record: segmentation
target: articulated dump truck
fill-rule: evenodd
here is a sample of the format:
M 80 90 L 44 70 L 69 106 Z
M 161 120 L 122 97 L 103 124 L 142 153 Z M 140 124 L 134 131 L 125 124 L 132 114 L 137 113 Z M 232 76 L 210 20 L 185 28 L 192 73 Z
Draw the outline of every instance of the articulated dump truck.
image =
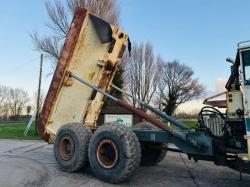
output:
M 248 93 L 249 81 L 250 51 L 250 46 L 243 46 L 239 45 L 235 61 L 232 61 L 232 72 L 226 86 L 226 101 L 205 99 L 204 103 L 210 105 L 205 107 L 200 111 L 197 127 L 191 129 L 185 124 L 138 100 L 141 105 L 148 109 L 148 113 L 135 108 L 124 101 L 115 97 L 110 94 L 111 89 L 116 89 L 126 94 L 124 91 L 112 84 L 113 79 L 126 48 L 131 49 L 128 35 L 120 29 L 113 26 L 84 9 L 77 8 L 71 25 L 57 66 L 42 110 L 39 116 L 38 132 L 45 141 L 54 144 L 54 153 L 57 163 L 63 171 L 73 172 L 79 170 L 89 163 L 94 173 L 99 179 L 111 183 L 119 183 L 129 178 L 139 165 L 150 166 L 155 165 L 165 157 L 167 151 L 181 152 L 195 161 L 202 160 L 212 161 L 217 165 L 227 166 L 238 171 L 248 173 L 250 168 L 250 115 L 248 103 L 250 98 Z M 146 120 L 135 125 L 131 128 L 114 123 L 104 124 L 100 126 L 96 125 L 105 98 L 112 100 L 122 107 Z M 218 107 L 227 108 L 225 114 L 216 109 Z M 176 148 L 167 148 L 169 143 L 174 144 Z M 172 126 L 168 126 L 164 121 L 168 121 Z

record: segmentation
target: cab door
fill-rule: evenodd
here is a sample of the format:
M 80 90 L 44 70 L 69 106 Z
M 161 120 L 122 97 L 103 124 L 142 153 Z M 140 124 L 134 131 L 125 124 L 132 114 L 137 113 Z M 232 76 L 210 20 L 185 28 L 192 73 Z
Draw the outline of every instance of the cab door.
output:
M 247 134 L 249 137 L 250 133 L 250 46 L 248 47 L 240 48 L 239 51 L 240 62 L 241 68 L 240 72 L 242 83 L 243 105 L 244 109 L 244 115 L 246 124 Z

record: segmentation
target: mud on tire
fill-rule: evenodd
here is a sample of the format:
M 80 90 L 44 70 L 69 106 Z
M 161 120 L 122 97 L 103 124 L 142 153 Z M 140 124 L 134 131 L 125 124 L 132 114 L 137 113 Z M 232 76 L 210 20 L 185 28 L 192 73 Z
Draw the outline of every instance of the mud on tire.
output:
M 90 142 L 88 154 L 89 156 L 89 162 L 93 172 L 100 179 L 107 182 L 112 183 L 119 183 L 127 179 L 135 170 L 139 166 L 140 162 L 141 155 L 140 144 L 135 134 L 127 127 L 115 124 L 108 124 L 100 127 L 97 130 L 93 135 Z
M 167 149 L 167 144 L 155 142 L 142 142 L 142 141 L 140 142 L 141 148 L 141 165 L 144 166 L 153 166 L 162 161 L 165 157 L 167 152 L 166 147 Z M 133 126 L 134 128 L 149 129 L 158 129 L 154 125 L 148 122 L 142 122 L 138 123 Z
M 55 140 L 54 145 L 54 154 L 57 161 L 57 162 L 62 170 L 70 172 L 74 172 L 77 171 L 87 164 L 88 160 L 88 147 L 90 139 L 92 134 L 91 130 L 82 124 L 78 123 L 71 123 L 65 125 L 58 130 Z

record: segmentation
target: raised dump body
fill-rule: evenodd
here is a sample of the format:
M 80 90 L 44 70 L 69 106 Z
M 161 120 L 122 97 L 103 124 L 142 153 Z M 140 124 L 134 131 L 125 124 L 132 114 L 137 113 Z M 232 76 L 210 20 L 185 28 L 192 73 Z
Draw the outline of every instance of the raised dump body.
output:
M 88 87 L 84 86 L 80 83 L 69 76 L 70 72 L 71 72 L 83 79 L 103 90 L 109 92 L 111 83 L 125 49 L 129 37 L 123 31 L 115 27 L 95 16 L 91 14 L 86 10 L 79 7 L 76 11 L 71 25 L 57 66 L 42 110 L 39 119 L 38 131 L 42 138 L 46 141 L 50 143 L 54 142 L 55 135 L 58 129 L 67 123 L 74 122 L 81 123 L 93 127 L 96 125 L 96 121 L 102 108 L 104 96 Z

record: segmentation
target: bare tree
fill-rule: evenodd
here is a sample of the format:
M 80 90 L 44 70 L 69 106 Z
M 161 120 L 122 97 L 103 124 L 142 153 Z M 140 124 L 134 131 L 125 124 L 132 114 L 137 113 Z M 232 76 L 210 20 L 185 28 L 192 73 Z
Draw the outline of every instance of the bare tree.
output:
M 21 115 L 24 107 L 27 103 L 29 100 L 28 93 L 22 89 L 18 88 L 10 88 L 8 94 L 8 104 L 11 114 L 11 115 L 18 116 L 16 115 Z
M 125 84 L 126 90 L 135 98 L 140 100 L 146 103 L 147 104 L 149 104 L 154 95 L 155 92 L 157 88 L 157 84 L 160 78 L 160 74 L 161 70 L 160 65 L 162 61 L 162 60 L 159 56 L 156 60 L 154 57 L 153 48 L 151 44 L 149 43 L 145 43 L 147 44 L 135 44 L 131 52 L 131 57 L 126 57 L 125 60 L 125 74 L 124 72 Z M 132 100 L 132 102 L 134 106 L 138 106 L 138 104 L 136 100 Z
M 0 86 L 0 115 L 6 114 L 6 110 L 8 109 L 8 105 L 6 105 L 7 101 L 7 99 L 9 88 L 5 86 L 1 85 Z
M 51 0 L 45 2 L 47 12 L 49 19 L 49 23 L 45 24 L 51 31 L 51 35 L 40 37 L 37 32 L 34 32 L 30 35 L 32 39 L 35 49 L 40 52 L 44 53 L 47 58 L 52 62 L 53 70 L 60 56 L 61 49 L 70 26 L 70 22 L 75 11 L 76 7 L 84 7 L 90 10 L 94 14 L 114 25 L 117 26 L 119 21 L 119 9 L 116 0 L 68 0 L 67 1 L 66 6 L 57 0 Z
M 179 105 L 192 100 L 194 99 L 198 99 L 204 94 L 205 90 L 204 86 L 198 82 L 198 79 L 193 79 L 193 74 L 194 74 L 191 68 L 183 64 L 181 64 L 177 61 L 172 61 L 174 62 L 170 62 L 164 63 L 163 73 L 162 73 L 160 81 L 158 87 L 159 91 L 158 100 L 158 107 L 162 109 L 166 114 L 171 115 L 172 115 L 175 110 Z

